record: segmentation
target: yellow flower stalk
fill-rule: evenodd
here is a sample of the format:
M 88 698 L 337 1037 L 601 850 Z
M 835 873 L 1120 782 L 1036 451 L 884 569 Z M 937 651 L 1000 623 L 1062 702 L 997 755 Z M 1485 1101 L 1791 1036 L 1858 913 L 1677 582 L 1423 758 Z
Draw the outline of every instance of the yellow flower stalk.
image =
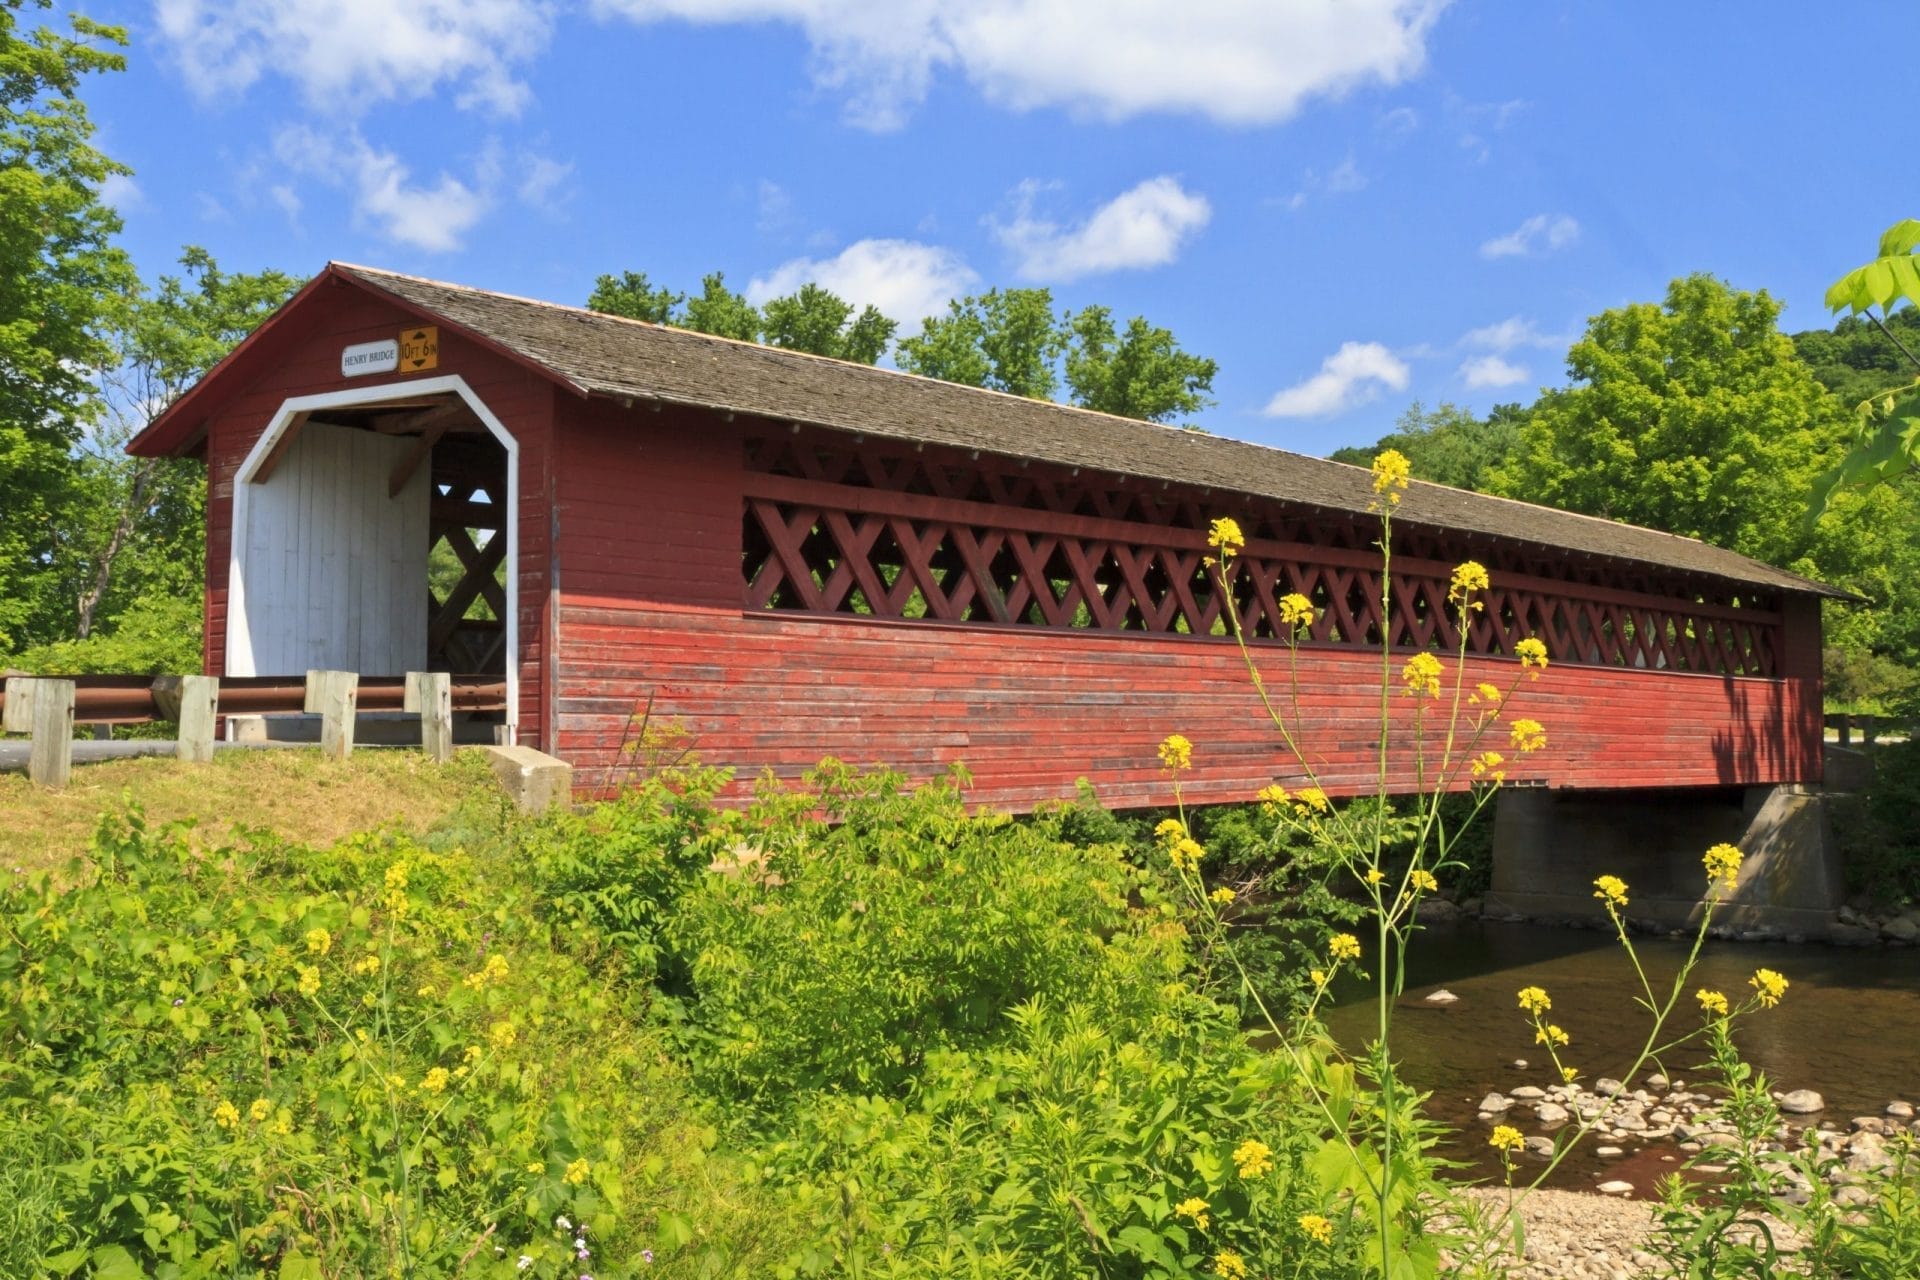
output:
M 1160 759 L 1168 769 L 1176 771 L 1187 770 L 1192 767 L 1192 743 L 1185 736 L 1178 734 L 1170 734 L 1162 741 L 1158 750 Z

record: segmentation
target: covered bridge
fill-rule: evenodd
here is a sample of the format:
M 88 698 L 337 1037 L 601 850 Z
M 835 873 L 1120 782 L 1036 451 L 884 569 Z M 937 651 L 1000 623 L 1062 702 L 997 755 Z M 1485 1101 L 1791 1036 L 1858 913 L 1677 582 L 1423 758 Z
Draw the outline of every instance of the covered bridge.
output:
M 1512 779 L 1585 789 L 1745 786 L 1820 778 L 1820 584 L 1694 540 L 1415 481 L 1395 519 L 1394 608 L 1380 617 L 1374 498 L 1366 471 L 1243 442 L 361 267 L 333 263 L 128 446 L 136 455 L 196 456 L 207 464 L 206 671 L 233 675 L 429 669 L 505 674 L 512 735 L 571 762 L 587 788 L 616 760 L 638 705 L 683 726 L 706 762 L 791 776 L 828 754 L 926 777 L 964 760 L 982 800 L 1014 809 L 1070 794 L 1083 776 L 1113 805 L 1165 801 L 1154 744 L 1176 730 L 1197 743 L 1190 798 L 1239 801 L 1270 780 L 1295 778 L 1257 705 L 1202 562 L 1210 519 L 1232 515 L 1250 539 L 1231 596 L 1274 681 L 1285 668 L 1276 598 L 1300 591 L 1320 608 L 1300 660 L 1308 744 L 1330 791 L 1371 787 L 1382 631 L 1402 649 L 1454 647 L 1445 599 L 1451 566 L 1475 558 L 1491 569 L 1489 605 L 1468 636 L 1475 678 L 1508 682 L 1518 640 L 1539 636 L 1555 663 L 1517 712 L 1545 721 L 1554 749 L 1524 758 Z M 429 589 L 429 547 L 454 571 Z

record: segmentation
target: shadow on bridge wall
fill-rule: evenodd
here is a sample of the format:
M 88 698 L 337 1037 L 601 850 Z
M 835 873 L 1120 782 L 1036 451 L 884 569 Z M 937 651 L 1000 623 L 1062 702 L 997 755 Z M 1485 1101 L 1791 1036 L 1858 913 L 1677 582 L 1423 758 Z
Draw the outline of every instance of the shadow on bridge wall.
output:
M 1729 786 L 1777 782 L 1819 782 L 1821 773 L 1818 738 L 1811 739 L 1801 719 L 1798 690 L 1794 681 L 1757 686 L 1754 682 L 1724 676 L 1721 680 L 1727 703 L 1727 728 L 1712 732 L 1711 748 L 1719 781 Z

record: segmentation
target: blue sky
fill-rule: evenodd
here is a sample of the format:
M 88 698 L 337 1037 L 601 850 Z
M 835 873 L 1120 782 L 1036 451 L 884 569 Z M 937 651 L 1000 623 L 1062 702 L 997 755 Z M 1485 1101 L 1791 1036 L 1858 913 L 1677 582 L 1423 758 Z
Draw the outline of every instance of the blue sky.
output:
M 715 268 L 756 297 L 814 278 L 911 324 L 951 296 L 996 285 L 1049 285 L 1063 306 L 1098 303 L 1169 326 L 1186 347 L 1219 360 L 1215 406 L 1197 419 L 1216 432 L 1314 453 L 1378 438 L 1409 403 L 1525 401 L 1563 379 L 1565 345 L 1599 309 L 1658 297 L 1673 276 L 1704 270 L 1786 301 L 1788 330 L 1822 325 L 1824 285 L 1870 255 L 1880 229 L 1920 210 L 1901 150 L 1915 84 L 1903 58 L 1913 11 L 1894 4 L 1788 5 L 1239 0 L 273 0 L 248 7 L 199 0 L 89 7 L 131 31 L 131 69 L 87 88 L 105 149 L 136 171 L 110 193 L 127 219 L 126 243 L 150 276 L 195 242 L 230 269 L 311 272 L 333 257 L 568 303 L 583 302 L 597 273 L 632 268 L 682 290 Z

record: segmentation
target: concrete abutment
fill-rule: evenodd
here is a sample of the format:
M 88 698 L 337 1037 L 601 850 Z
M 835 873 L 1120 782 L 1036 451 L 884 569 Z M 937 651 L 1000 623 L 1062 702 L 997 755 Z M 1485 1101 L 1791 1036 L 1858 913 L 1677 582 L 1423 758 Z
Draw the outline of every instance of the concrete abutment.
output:
M 1736 845 L 1747 855 L 1736 886 L 1715 912 L 1715 925 L 1819 938 L 1828 935 L 1845 895 L 1843 867 L 1830 827 L 1831 795 L 1815 784 L 1740 788 L 1683 788 L 1625 792 L 1513 789 L 1500 794 L 1495 815 L 1492 882 L 1486 897 L 1487 913 L 1542 917 L 1603 917 L 1592 883 L 1598 875 L 1617 875 L 1629 885 L 1629 919 L 1671 929 L 1697 924 L 1705 906 L 1707 882 L 1701 859 L 1708 848 L 1722 842 Z

